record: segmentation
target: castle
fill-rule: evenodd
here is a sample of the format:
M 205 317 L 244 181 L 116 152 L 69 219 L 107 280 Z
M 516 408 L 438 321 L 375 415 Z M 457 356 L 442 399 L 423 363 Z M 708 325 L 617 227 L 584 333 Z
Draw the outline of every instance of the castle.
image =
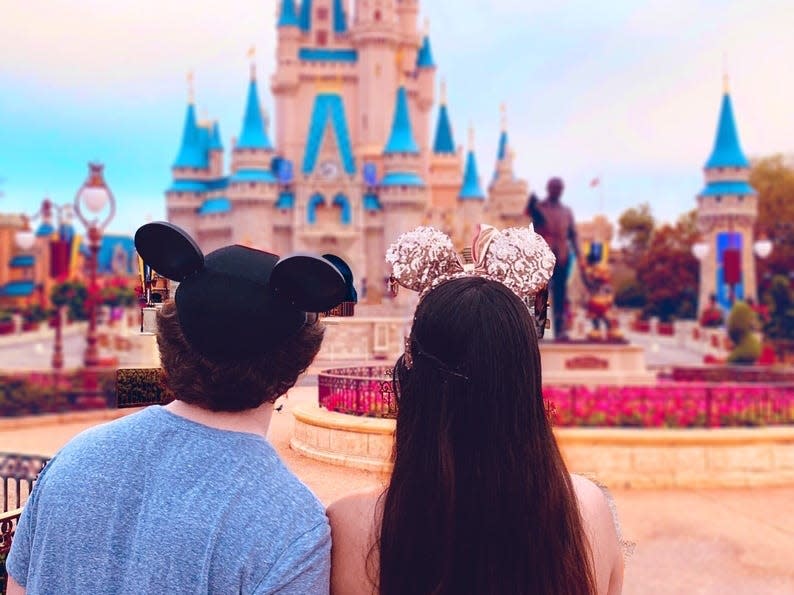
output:
M 709 302 L 709 296 L 715 295 L 719 304 L 726 309 L 731 307 L 735 299 L 757 298 L 757 288 L 755 254 L 759 249 L 754 241 L 754 229 L 758 212 L 758 199 L 756 190 L 749 184 L 750 162 L 742 150 L 735 121 L 728 80 L 726 75 L 713 150 L 703 169 L 705 185 L 697 196 L 697 224 L 702 237 L 696 256 L 700 259 L 700 282 L 698 303 L 701 311 Z
M 472 131 L 466 155 L 455 143 L 442 83 L 439 107 L 434 111 L 437 70 L 428 33 L 418 30 L 419 0 L 355 0 L 355 11 L 351 16 L 349 0 L 280 0 L 277 28 L 277 65 L 270 84 L 275 103 L 275 143 L 262 109 L 255 68 L 252 64 L 241 134 L 232 140 L 230 172 L 224 170 L 224 152 L 218 122 L 197 122 L 192 93 L 188 103 L 181 145 L 172 169 L 173 181 L 166 193 L 167 218 L 191 233 L 205 253 L 234 242 L 282 254 L 301 251 L 337 254 L 349 263 L 357 279 L 366 286 L 369 299 L 379 299 L 388 273 L 384 255 L 387 247 L 399 234 L 423 223 L 445 230 L 462 250 L 478 222 L 489 222 L 500 228 L 530 223 L 524 212 L 529 186 L 513 174 L 513 158 L 503 117 L 496 167 L 485 194 L 478 171 Z

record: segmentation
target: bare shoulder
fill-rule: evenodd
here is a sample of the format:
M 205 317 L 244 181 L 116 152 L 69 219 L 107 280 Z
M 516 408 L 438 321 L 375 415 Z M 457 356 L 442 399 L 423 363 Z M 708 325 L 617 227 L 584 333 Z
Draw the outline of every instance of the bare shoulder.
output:
M 599 593 L 606 594 L 620 593 L 622 588 L 623 572 L 624 568 L 622 551 L 616 525 L 616 521 L 604 490 L 592 481 L 582 476 L 571 474 L 572 483 L 576 494 L 586 531 L 588 535 L 594 558 L 594 565 Z
M 601 488 L 591 480 L 583 476 L 575 474 L 570 475 L 574 489 L 581 505 L 595 512 L 602 503 L 608 512 L 608 507 L 605 496 Z
M 572 483 L 576 494 L 583 520 L 595 538 L 599 540 L 613 537 L 617 542 L 617 536 L 614 519 L 606 496 L 602 488 L 589 479 L 579 475 L 571 474 Z
M 331 527 L 332 541 L 331 594 L 336 595 L 367 595 L 374 592 L 374 579 L 377 575 L 377 564 L 375 547 L 380 516 L 380 497 L 383 491 L 381 487 L 348 495 L 332 503 L 327 509 L 327 513 Z
M 381 488 L 374 488 L 364 491 L 356 492 L 340 498 L 327 507 L 327 513 L 332 530 L 337 529 L 340 534 L 354 532 L 361 530 L 369 531 L 374 523 L 382 490 Z

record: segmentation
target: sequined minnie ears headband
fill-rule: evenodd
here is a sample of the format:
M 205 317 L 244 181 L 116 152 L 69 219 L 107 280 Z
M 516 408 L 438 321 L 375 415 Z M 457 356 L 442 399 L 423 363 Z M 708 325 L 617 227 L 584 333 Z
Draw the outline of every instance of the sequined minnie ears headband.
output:
M 446 281 L 464 276 L 479 276 L 500 282 L 522 299 L 536 319 L 538 336 L 542 338 L 546 325 L 546 315 L 548 291 L 547 287 L 555 264 L 555 257 L 547 243 L 531 226 L 505 229 L 501 232 L 491 225 L 479 225 L 472 247 L 473 264 L 462 264 L 449 237 L 442 232 L 430 227 L 419 227 L 402 235 L 391 245 L 386 254 L 386 259 L 392 266 L 394 281 L 402 286 L 420 293 L 420 299 L 433 288 Z

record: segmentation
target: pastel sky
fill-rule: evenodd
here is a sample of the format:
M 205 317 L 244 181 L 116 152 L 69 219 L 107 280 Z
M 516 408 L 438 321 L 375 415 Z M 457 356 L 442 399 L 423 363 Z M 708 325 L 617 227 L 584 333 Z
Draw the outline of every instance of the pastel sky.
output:
M 449 107 L 458 144 L 465 142 L 468 123 L 474 123 L 480 172 L 485 182 L 493 167 L 500 125 L 499 105 L 506 102 L 517 173 L 540 191 L 552 174 L 566 179 L 566 200 L 581 220 L 602 212 L 614 218 L 627 208 L 648 200 L 659 218 L 671 220 L 693 207 L 702 183 L 702 167 L 713 146 L 724 68 L 730 73 L 732 97 L 743 148 L 750 157 L 794 152 L 794 77 L 791 62 L 794 51 L 794 9 L 790 0 L 576 0 L 556 2 L 527 0 L 433 0 L 422 3 L 422 15 L 429 18 L 434 57 L 448 85 Z M 276 0 L 28 0 L 0 0 L 0 192 L 0 212 L 34 212 L 45 195 L 59 203 L 70 202 L 86 176 L 88 160 L 102 160 L 119 207 L 112 229 L 130 233 L 148 217 L 164 218 L 164 191 L 170 180 L 170 167 L 178 149 L 186 99 L 185 73 L 195 70 L 198 113 L 219 119 L 225 144 L 240 130 L 248 75 L 247 49 L 255 43 L 260 80 L 267 81 L 274 68 Z M 603 184 L 594 191 L 588 183 L 599 176 Z M 269 89 L 262 99 L 272 111 Z

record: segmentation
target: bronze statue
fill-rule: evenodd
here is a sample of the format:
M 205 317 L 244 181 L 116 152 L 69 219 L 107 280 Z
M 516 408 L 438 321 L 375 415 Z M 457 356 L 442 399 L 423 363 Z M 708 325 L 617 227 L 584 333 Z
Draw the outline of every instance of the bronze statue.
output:
M 566 303 L 566 287 L 569 273 L 571 251 L 576 261 L 580 260 L 580 252 L 577 239 L 574 217 L 571 209 L 560 202 L 564 187 L 563 181 L 557 177 L 552 177 L 547 184 L 547 198 L 540 201 L 534 193 L 530 195 L 526 210 L 527 215 L 531 217 L 536 232 L 544 238 L 551 248 L 556 258 L 556 263 L 550 283 L 551 297 L 553 308 L 553 327 L 555 340 L 567 340 L 565 325 L 567 304 Z

